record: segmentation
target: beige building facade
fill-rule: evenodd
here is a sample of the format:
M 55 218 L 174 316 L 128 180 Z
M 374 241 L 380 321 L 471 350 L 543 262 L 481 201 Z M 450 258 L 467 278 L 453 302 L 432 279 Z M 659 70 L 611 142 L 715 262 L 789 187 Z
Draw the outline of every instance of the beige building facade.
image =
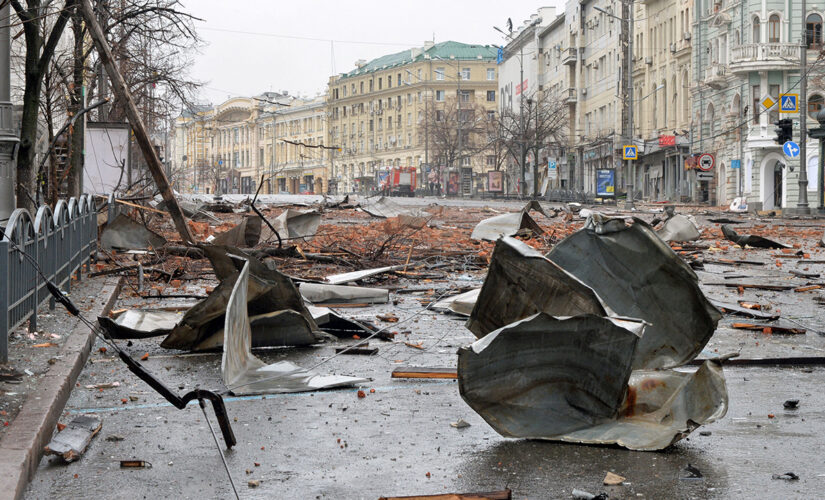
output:
M 325 192 L 327 175 L 325 160 L 327 156 L 322 147 L 326 123 L 325 98 L 302 99 L 280 93 L 268 92 L 258 96 L 232 98 L 216 106 L 202 106 L 184 113 L 176 119 L 172 142 L 172 161 L 170 167 L 173 185 L 179 192 L 206 193 L 253 194 L 264 176 L 263 192 L 317 193 Z
M 418 175 L 417 188 L 422 188 L 435 177 L 446 180 L 450 170 L 461 175 L 463 194 L 467 194 L 480 184 L 487 159 L 485 153 L 466 147 L 460 152 L 457 164 L 450 165 L 440 154 L 434 137 L 436 128 L 437 113 L 455 103 L 467 110 L 474 109 L 479 113 L 495 112 L 497 98 L 496 47 L 443 41 L 384 56 L 368 62 L 360 60 L 353 71 L 331 77 L 329 81 L 327 107 L 329 144 L 334 147 L 329 162 L 331 179 L 338 192 L 369 192 L 377 186 L 382 173 L 393 167 L 416 167 Z

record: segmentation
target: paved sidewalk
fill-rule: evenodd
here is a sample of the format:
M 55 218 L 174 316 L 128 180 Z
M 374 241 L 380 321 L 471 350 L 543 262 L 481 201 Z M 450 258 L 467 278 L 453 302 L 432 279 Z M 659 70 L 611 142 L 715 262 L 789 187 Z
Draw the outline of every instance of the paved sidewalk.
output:
M 11 334 L 9 341 L 9 365 L 25 374 L 21 383 L 0 382 L 0 490 L 4 498 L 20 498 L 34 473 L 41 457 L 43 448 L 52 437 L 55 426 L 93 345 L 93 334 L 85 325 L 59 305 L 51 311 L 46 303 L 40 308 L 38 316 L 39 331 L 29 333 L 25 324 Z M 73 281 L 70 297 L 87 319 L 94 320 L 99 315 L 108 313 L 119 292 L 119 279 L 114 277 L 88 278 L 84 277 L 82 281 Z

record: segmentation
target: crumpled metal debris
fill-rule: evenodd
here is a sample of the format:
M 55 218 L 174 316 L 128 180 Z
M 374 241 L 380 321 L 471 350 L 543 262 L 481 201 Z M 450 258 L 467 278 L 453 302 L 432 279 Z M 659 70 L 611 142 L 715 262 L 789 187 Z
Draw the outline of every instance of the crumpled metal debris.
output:
M 304 317 L 319 341 L 324 338 L 307 309 L 302 298 L 290 278 L 277 271 L 268 267 L 253 257 L 237 248 L 207 245 L 200 246 L 210 261 L 220 282 L 208 297 L 188 310 L 182 319 L 169 335 L 161 344 L 163 348 L 190 350 L 195 348 L 223 327 L 226 310 L 231 292 L 238 278 L 240 270 L 235 266 L 239 259 L 230 256 L 235 256 L 246 260 L 250 268 L 249 290 L 247 296 L 249 300 L 248 313 L 253 316 L 285 310 L 295 311 Z
M 513 236 L 524 230 L 528 230 L 534 234 L 541 234 L 543 231 L 528 213 L 530 210 L 535 210 L 541 213 L 547 217 L 546 213 L 538 202 L 534 200 L 525 205 L 521 211 L 499 215 L 480 221 L 476 226 L 471 235 L 471 239 L 480 240 L 494 241 L 504 236 Z
M 721 225 L 721 230 L 726 239 L 742 247 L 749 246 L 756 248 L 778 249 L 791 248 L 791 246 L 780 243 L 757 235 L 740 235 L 728 225 Z
M 460 315 L 466 316 L 470 316 L 479 296 L 481 288 L 477 288 L 451 297 L 441 299 L 430 307 L 435 310 L 448 310 Z
M 365 303 L 369 304 L 386 303 L 389 301 L 389 291 L 386 289 L 336 285 L 304 282 L 298 284 L 298 288 L 303 298 L 314 304 L 333 303 L 341 304 L 346 303 Z
M 104 316 L 98 317 L 98 322 L 111 339 L 134 339 L 155 337 L 169 334 L 176 325 L 183 317 L 183 311 L 158 310 L 143 310 L 134 309 L 125 311 L 114 319 Z
M 629 228 L 623 220 L 592 214 L 583 229 L 560 242 L 546 258 L 518 241 L 506 237 L 497 242 L 489 272 L 467 326 L 480 337 L 476 342 L 459 350 L 458 375 L 461 397 L 503 436 L 597 444 L 615 444 L 637 450 L 660 450 L 676 442 L 701 425 L 723 417 L 727 409 L 727 393 L 721 365 L 708 360 L 694 374 L 661 368 L 678 366 L 694 359 L 712 334 L 721 315 L 699 291 L 696 275 L 638 218 Z M 565 285 L 577 297 L 575 301 L 563 293 Z
M 148 229 L 142 224 L 123 214 L 119 214 L 115 219 L 105 226 L 100 237 L 100 243 L 101 247 L 107 250 L 141 250 L 158 249 L 166 244 L 167 240 L 162 236 Z
M 300 313 L 292 310 L 282 310 L 250 317 L 251 336 L 252 348 L 292 346 L 305 346 L 319 342 L 318 334 L 313 331 L 312 327 Z M 194 347 L 192 351 L 204 351 L 221 349 L 225 331 L 221 329 L 208 337 Z
M 253 248 L 259 241 L 261 236 L 262 226 L 262 220 L 258 215 L 244 217 L 238 225 L 227 231 L 216 235 L 213 241 L 214 245 L 223 245 L 241 248 Z
M 708 300 L 700 289 L 695 272 L 667 246 L 643 220 L 635 218 L 629 227 L 622 219 L 612 219 L 596 214 L 586 222 L 584 228 L 561 241 L 546 255 L 549 259 L 590 287 L 607 306 L 619 316 L 643 319 L 650 324 L 637 349 L 633 368 L 670 368 L 682 365 L 697 356 L 713 334 L 722 315 Z
M 289 208 L 280 214 L 273 222 L 273 226 L 282 238 L 290 239 L 309 238 L 316 234 L 321 221 L 321 214 L 316 211 L 301 211 Z
M 249 262 L 244 262 L 230 296 L 225 317 L 223 343 L 224 347 L 221 365 L 221 374 L 225 385 L 236 395 L 303 392 L 366 383 L 368 379 L 346 376 L 323 376 L 288 361 L 282 361 L 267 365 L 251 353 L 252 333 L 247 308 L 250 272 Z
M 357 281 L 370 277 L 404 268 L 404 265 L 396 265 L 394 266 L 389 266 L 362 270 L 326 276 L 325 281 L 330 284 L 339 285 Z
M 695 221 L 690 217 L 679 214 L 675 214 L 672 206 L 668 206 L 665 210 L 668 216 L 660 229 L 656 230 L 657 235 L 665 242 L 684 242 L 696 240 L 701 236 Z
M 420 209 L 410 209 L 403 207 L 397 203 L 386 197 L 381 196 L 376 199 L 365 200 L 360 203 L 359 208 L 363 211 L 375 217 L 384 218 L 390 218 L 402 215 L 418 217 L 427 217 L 429 214 Z
M 504 237 L 497 241 L 487 274 L 466 327 L 480 338 L 495 330 L 539 312 L 560 316 L 587 314 L 606 316 L 610 314 L 599 297 L 591 288 L 528 245 L 512 237 Z

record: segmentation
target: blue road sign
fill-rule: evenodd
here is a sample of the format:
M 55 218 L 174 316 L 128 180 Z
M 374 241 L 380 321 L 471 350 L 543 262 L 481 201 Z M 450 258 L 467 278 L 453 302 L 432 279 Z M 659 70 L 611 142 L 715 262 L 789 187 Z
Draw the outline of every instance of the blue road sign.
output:
M 222 165 L 223 163 L 222 159 L 221 161 L 220 159 L 218 162 L 218 165 Z
M 780 112 L 785 113 L 794 113 L 798 112 L 798 94 L 782 94 L 780 97 Z
M 741 168 L 741 161 L 738 159 L 734 159 L 736 160 L 731 160 L 731 168 L 733 169 L 737 169 Z
M 504 52 L 503 47 L 500 46 L 498 49 L 497 54 L 497 64 L 501 64 L 503 62 L 504 56 Z
M 638 152 L 636 146 L 629 145 L 625 145 L 623 148 L 623 160 L 638 160 Z
M 794 158 L 799 156 L 800 149 L 797 143 L 793 141 L 786 141 L 783 146 L 783 150 L 785 154 L 788 158 Z

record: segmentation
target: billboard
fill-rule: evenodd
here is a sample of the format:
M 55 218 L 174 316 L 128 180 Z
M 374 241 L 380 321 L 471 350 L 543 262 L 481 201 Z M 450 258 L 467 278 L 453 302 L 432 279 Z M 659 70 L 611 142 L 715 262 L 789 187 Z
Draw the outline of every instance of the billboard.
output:
M 487 171 L 487 191 L 495 193 L 503 193 L 503 171 L 497 170 Z
M 611 168 L 604 169 L 596 169 L 596 196 L 612 197 L 615 196 L 615 169 Z
M 85 129 L 83 192 L 94 194 L 106 194 L 121 190 L 125 190 L 129 183 L 128 174 L 130 128 L 128 124 L 114 123 L 102 123 L 88 122 Z

